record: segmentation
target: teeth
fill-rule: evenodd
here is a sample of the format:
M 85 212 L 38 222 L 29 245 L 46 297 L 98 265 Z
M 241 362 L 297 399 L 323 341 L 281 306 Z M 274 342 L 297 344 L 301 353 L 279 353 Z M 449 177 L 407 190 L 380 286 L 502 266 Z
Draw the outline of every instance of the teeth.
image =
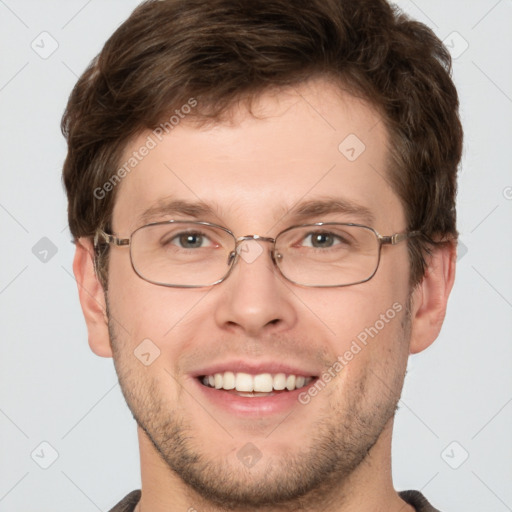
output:
M 234 389 L 236 384 L 236 378 L 234 373 L 227 371 L 229 372 L 225 372 L 222 378 L 223 385 L 223 389 L 228 390 Z
M 237 373 L 235 379 L 235 387 L 237 391 L 246 392 L 252 392 L 254 389 L 254 382 L 253 378 L 250 374 L 242 373 Z M 215 374 L 220 376 L 221 379 L 223 379 L 223 374 Z
M 273 378 L 271 374 L 267 373 L 254 376 L 254 390 L 261 392 L 271 392 L 273 388 Z
M 252 392 L 261 393 L 269 393 L 275 390 L 280 391 L 286 389 L 290 391 L 304 387 L 312 381 L 312 377 L 308 377 L 293 375 L 287 375 L 283 373 L 274 374 L 266 373 L 254 375 L 241 372 L 237 373 L 227 371 L 223 373 L 217 373 L 202 378 L 202 383 L 206 386 L 218 389 L 231 390 L 235 389 L 243 396 L 254 396 Z
M 274 376 L 273 381 L 273 388 L 276 390 L 284 390 L 286 387 L 286 375 L 283 373 L 279 373 Z

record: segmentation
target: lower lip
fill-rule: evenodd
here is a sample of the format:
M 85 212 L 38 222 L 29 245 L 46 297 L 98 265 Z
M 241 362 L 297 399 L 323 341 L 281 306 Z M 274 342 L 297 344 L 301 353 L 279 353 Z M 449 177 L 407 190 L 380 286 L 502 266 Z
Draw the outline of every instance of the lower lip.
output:
M 303 407 L 299 401 L 299 395 L 307 391 L 309 387 L 315 384 L 316 380 L 311 381 L 308 385 L 296 390 L 277 393 L 273 395 L 249 397 L 240 396 L 224 390 L 219 390 L 204 385 L 195 377 L 195 381 L 201 392 L 209 402 L 233 414 L 247 416 L 253 416 L 258 417 L 264 415 L 278 414 L 289 411 L 295 405 Z

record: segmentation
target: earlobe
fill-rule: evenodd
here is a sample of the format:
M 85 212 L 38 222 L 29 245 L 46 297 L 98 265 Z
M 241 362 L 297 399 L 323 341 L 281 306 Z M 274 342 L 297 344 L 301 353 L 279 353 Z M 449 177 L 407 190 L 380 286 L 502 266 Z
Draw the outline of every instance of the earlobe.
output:
M 94 267 L 93 249 L 92 242 L 86 239 L 79 239 L 76 243 L 76 249 L 73 264 L 73 271 L 77 282 L 80 301 L 87 327 L 89 344 L 94 353 L 103 357 L 112 357 L 108 328 L 108 317 L 107 317 L 105 296 L 103 287 L 96 274 Z
M 427 267 L 426 272 L 422 280 L 413 291 L 411 309 L 411 330 L 410 353 L 415 354 L 429 347 L 439 335 L 445 316 L 448 298 L 454 283 L 456 260 L 456 242 L 449 241 L 437 246 L 432 249 L 432 253 L 427 258 Z

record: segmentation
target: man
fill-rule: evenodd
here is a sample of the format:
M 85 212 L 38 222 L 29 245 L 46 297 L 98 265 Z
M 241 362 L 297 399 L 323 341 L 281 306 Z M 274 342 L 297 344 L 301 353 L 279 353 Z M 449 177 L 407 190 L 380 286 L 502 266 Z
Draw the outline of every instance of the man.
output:
M 293 511 L 436 511 L 418 491 L 395 492 L 391 477 L 391 442 L 393 419 L 402 388 L 408 355 L 426 349 L 439 334 L 454 278 L 456 241 L 455 208 L 456 173 L 461 154 L 462 135 L 448 52 L 429 29 L 392 9 L 384 0 L 233 1 L 162 0 L 142 3 L 115 33 L 76 84 L 62 122 L 69 146 L 63 174 L 69 200 L 69 223 L 76 242 L 74 269 L 92 350 L 100 356 L 112 357 L 126 401 L 138 425 L 142 489 L 129 494 L 113 511 Z

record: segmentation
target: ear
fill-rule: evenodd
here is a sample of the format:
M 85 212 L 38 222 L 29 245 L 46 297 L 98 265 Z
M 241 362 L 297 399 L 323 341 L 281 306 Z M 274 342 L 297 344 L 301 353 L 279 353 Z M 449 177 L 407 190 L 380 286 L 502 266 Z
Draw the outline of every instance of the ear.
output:
M 438 336 L 444 320 L 446 311 L 448 298 L 454 283 L 456 260 L 456 241 L 448 241 L 440 245 L 433 247 L 431 255 L 427 256 L 427 267 L 426 272 L 422 280 L 413 291 L 411 311 L 411 332 L 410 353 L 414 354 L 422 351 L 429 347 Z
M 89 344 L 93 352 L 98 355 L 104 357 L 112 357 L 108 328 L 108 319 L 106 311 L 106 304 L 104 290 L 102 285 L 96 274 L 94 266 L 94 250 L 91 240 L 81 238 L 76 243 L 76 250 L 73 265 L 73 270 L 78 286 L 79 298 L 87 327 Z

